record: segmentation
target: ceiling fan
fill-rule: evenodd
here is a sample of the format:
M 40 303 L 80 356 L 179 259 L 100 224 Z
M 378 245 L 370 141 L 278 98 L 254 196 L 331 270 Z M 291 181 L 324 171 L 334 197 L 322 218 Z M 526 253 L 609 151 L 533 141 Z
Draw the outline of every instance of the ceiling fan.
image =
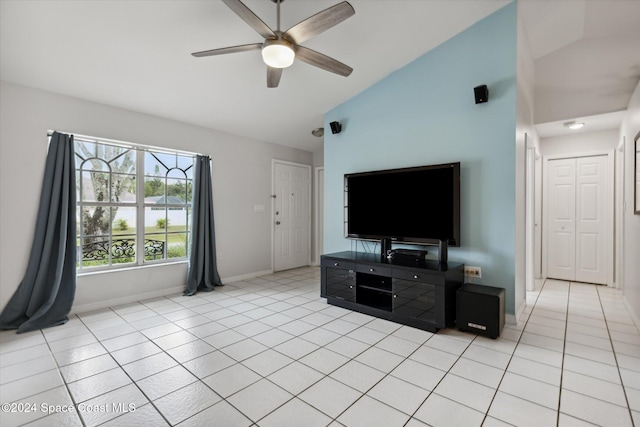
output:
M 300 22 L 285 32 L 280 31 L 280 4 L 285 0 L 270 0 L 277 4 L 277 30 L 273 31 L 240 0 L 222 0 L 227 6 L 265 39 L 263 43 L 258 43 L 235 46 L 192 53 L 193 57 L 202 57 L 257 50 L 261 50 L 263 59 L 267 67 L 267 87 L 274 88 L 278 86 L 283 69 L 293 64 L 295 58 L 309 64 L 345 77 L 350 75 L 354 69 L 330 57 L 300 45 L 305 41 L 321 33 L 345 20 L 355 14 L 353 7 L 345 1 L 324 10 Z

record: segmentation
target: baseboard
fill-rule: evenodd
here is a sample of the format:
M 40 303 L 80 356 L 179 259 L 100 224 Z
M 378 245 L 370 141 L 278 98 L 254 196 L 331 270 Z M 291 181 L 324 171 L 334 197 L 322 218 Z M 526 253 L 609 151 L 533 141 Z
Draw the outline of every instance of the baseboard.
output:
M 258 272 L 250 273 L 242 275 L 229 277 L 222 279 L 222 283 L 224 284 L 236 282 L 254 278 L 266 275 L 272 274 L 275 272 L 272 270 L 265 270 Z
M 173 296 L 182 294 L 185 290 L 184 286 L 180 286 L 147 293 L 138 294 L 134 294 L 123 297 L 105 300 L 95 303 L 84 304 L 72 307 L 70 314 L 84 313 L 87 312 L 121 305 L 149 299 L 173 295 Z M 258 272 L 251 273 L 221 279 L 223 284 L 236 282 L 270 274 L 272 274 L 274 270 L 266 270 Z
M 84 304 L 72 307 L 70 314 L 83 313 L 121 305 L 154 298 L 157 298 L 170 295 L 182 294 L 184 291 L 184 286 L 174 287 L 152 292 L 130 295 L 123 297 L 105 300 L 95 303 Z
M 516 314 L 512 315 L 513 314 L 506 314 L 505 317 L 505 322 L 508 324 L 517 326 L 518 324 L 518 319 L 520 319 L 525 310 L 526 306 L 526 299 L 522 301 L 521 301 L 520 305 L 516 309 Z
M 625 307 L 629 313 L 636 327 L 640 330 L 640 320 L 634 311 L 626 296 L 624 294 L 623 296 L 623 303 Z

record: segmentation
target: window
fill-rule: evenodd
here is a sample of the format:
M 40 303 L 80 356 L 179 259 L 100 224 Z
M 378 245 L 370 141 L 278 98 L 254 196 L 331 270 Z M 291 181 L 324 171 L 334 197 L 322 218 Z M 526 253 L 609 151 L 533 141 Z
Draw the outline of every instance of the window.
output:
M 156 250 L 150 249 L 162 246 L 166 248 L 164 255 L 167 259 L 175 258 L 185 258 L 187 254 L 191 210 L 193 158 L 175 154 L 147 151 L 144 156 L 145 168 L 144 179 L 145 241 L 154 242 L 149 244 L 149 251 L 145 253 L 145 260 L 153 260 L 156 255 Z
M 83 270 L 121 267 L 179 260 L 188 257 L 194 160 L 194 154 L 115 143 L 76 136 L 75 141 L 76 162 L 78 269 Z

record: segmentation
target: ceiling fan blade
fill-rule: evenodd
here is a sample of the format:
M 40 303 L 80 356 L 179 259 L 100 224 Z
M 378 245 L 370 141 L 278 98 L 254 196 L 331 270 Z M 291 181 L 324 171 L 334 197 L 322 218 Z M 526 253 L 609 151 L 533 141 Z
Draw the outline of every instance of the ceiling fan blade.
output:
M 251 44 L 235 46 L 204 51 L 191 53 L 193 57 L 203 57 L 234 53 L 249 51 L 254 50 L 261 50 L 263 43 L 254 43 L 256 44 Z
M 274 88 L 278 87 L 279 83 L 282 73 L 283 69 L 281 68 L 276 68 L 267 66 L 267 87 L 270 88 Z
M 225 4 L 258 33 L 264 38 L 277 38 L 276 34 L 256 15 L 245 5 L 239 0 L 222 0 Z
M 332 58 L 310 49 L 300 46 L 295 46 L 295 51 L 296 55 L 295 58 L 314 66 L 337 74 L 345 77 L 350 75 L 353 70 L 352 68 Z
M 347 2 L 345 1 L 328 8 L 302 21 L 285 32 L 283 36 L 297 44 L 299 44 L 323 32 L 345 20 L 355 14 L 355 9 Z

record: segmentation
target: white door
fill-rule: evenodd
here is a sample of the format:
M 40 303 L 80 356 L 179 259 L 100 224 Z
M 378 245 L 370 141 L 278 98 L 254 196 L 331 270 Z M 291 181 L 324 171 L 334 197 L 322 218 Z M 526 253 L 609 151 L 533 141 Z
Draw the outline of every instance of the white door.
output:
M 310 255 L 310 235 L 311 227 L 310 204 L 310 182 L 311 168 L 308 166 L 276 161 L 274 165 L 274 230 L 274 270 L 279 271 L 309 265 Z
M 608 227 L 607 214 L 608 210 L 607 183 L 607 160 L 606 156 L 576 158 L 576 269 L 575 280 L 582 282 L 606 284 L 608 267 L 606 254 Z
M 610 261 L 608 255 L 611 243 L 609 232 L 610 219 L 609 215 L 611 202 L 608 173 L 608 159 L 607 155 L 548 160 L 547 211 L 547 276 L 551 278 L 600 284 L 607 284 Z
M 559 159 L 549 161 L 548 168 L 547 225 L 548 232 L 547 271 L 547 277 L 566 280 L 575 280 L 575 159 Z

